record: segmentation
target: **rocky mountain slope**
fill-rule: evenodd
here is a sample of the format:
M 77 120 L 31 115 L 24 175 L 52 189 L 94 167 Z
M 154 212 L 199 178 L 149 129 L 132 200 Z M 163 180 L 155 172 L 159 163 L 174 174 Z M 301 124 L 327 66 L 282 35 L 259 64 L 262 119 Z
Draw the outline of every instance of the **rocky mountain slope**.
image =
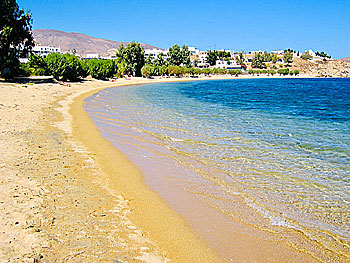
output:
M 325 62 L 324 61 L 315 63 L 307 60 L 299 59 L 294 59 L 293 66 L 294 67 L 300 69 L 301 74 L 302 73 L 314 75 L 320 77 L 350 77 L 350 63 L 345 60 L 332 60 Z
M 122 43 L 125 47 L 129 42 L 121 42 L 103 39 L 92 37 L 84 34 L 72 32 L 70 33 L 65 32 L 56 30 L 43 29 L 35 30 L 34 29 L 33 34 L 36 44 L 41 45 L 55 46 L 59 46 L 62 52 L 71 52 L 74 48 L 78 55 L 85 55 L 91 53 L 96 53 L 102 56 L 110 55 L 108 53 L 115 53 L 115 49 L 117 49 Z M 140 43 L 145 49 L 149 49 L 158 48 L 147 44 Z

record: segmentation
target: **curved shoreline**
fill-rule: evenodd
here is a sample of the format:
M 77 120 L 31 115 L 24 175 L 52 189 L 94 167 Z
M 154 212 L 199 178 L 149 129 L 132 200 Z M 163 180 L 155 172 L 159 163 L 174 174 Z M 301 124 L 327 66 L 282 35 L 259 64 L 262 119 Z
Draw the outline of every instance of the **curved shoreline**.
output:
M 41 258 L 59 261 L 71 259 L 92 262 L 111 259 L 141 262 L 166 262 L 170 259 L 178 262 L 206 262 L 215 262 L 220 261 L 179 215 L 167 206 L 160 197 L 146 186 L 137 168 L 103 138 L 98 130 L 89 118 L 83 108 L 83 96 L 87 97 L 103 89 L 123 85 L 134 85 L 161 82 L 256 78 L 266 78 L 249 76 L 236 77 L 218 77 L 194 79 L 190 78 L 170 78 L 150 80 L 139 78 L 128 80 L 119 80 L 114 83 L 94 80 L 71 84 L 71 88 L 54 84 L 20 84 L 0 83 L 0 90 L 2 97 L 0 108 L 2 123 L 1 131 L 2 151 L 2 186 L 0 208 L 3 212 L 0 216 L 0 225 L 3 230 L 0 234 L 0 261 L 17 262 L 23 259 L 41 260 Z M 127 191 L 114 191 L 122 187 L 100 168 L 97 157 L 113 172 L 115 168 L 110 167 L 103 154 L 113 160 L 110 152 L 121 157 L 134 172 L 133 179 L 143 190 L 136 193 L 127 176 L 123 184 L 129 184 Z M 80 113 L 85 116 L 86 121 L 94 132 L 93 136 L 86 135 L 85 140 L 94 147 L 99 148 L 102 141 L 111 151 L 102 151 L 97 154 L 83 146 L 80 139 L 80 132 L 91 132 L 80 127 L 72 127 L 72 120 L 80 120 Z M 154 222 L 134 212 L 146 210 L 134 197 L 143 198 L 144 194 L 150 198 L 149 194 L 155 198 L 152 203 L 154 214 L 149 213 Z M 157 233 L 159 220 L 168 219 L 178 222 L 175 228 L 165 229 L 175 241 L 169 240 L 165 233 Z M 186 236 L 197 243 L 186 248 Z M 169 211 L 168 215 L 158 218 L 158 211 Z M 71 106 L 77 110 L 78 115 L 70 110 Z M 169 228 L 167 221 L 162 228 Z M 133 218 L 136 225 L 128 219 Z M 77 102 L 80 98 L 80 110 Z M 182 233 L 172 232 L 178 229 Z M 99 138 L 92 142 L 91 138 Z M 163 206 L 165 210 L 158 210 Z
M 132 221 L 144 231 L 151 240 L 156 242 L 161 251 L 165 252 L 166 257 L 176 262 L 222 262 L 189 228 L 186 222 L 161 199 L 158 194 L 149 189 L 144 182 L 142 175 L 138 168 L 131 163 L 124 154 L 114 147 L 111 143 L 101 136 L 100 132 L 94 124 L 83 107 L 84 100 L 104 88 L 98 89 L 85 93 L 76 98 L 70 108 L 70 112 L 73 117 L 73 136 L 84 143 L 90 151 L 94 153 L 97 163 L 110 178 L 111 187 L 115 189 L 125 197 L 129 199 L 128 205 L 131 209 L 130 217 Z M 141 83 L 133 83 L 132 85 L 143 84 Z

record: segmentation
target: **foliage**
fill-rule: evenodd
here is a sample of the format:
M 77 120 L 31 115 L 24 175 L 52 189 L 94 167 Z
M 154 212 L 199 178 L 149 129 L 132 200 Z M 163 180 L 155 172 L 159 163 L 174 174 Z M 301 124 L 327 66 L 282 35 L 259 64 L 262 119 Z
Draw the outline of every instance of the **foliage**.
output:
M 270 62 L 272 59 L 272 55 L 269 53 L 265 51 L 261 56 L 264 63 L 265 62 Z
M 141 73 L 141 69 L 144 65 L 145 63 L 144 54 L 144 50 L 142 46 L 138 43 L 134 42 L 129 43 L 125 49 L 123 45 L 122 44 L 119 48 L 116 53 L 117 60 L 118 64 L 124 63 L 123 65 L 125 70 L 124 74 L 132 75 L 138 77 L 142 75 Z
M 285 63 L 289 64 L 293 62 L 293 55 L 292 51 L 286 50 L 284 53 L 284 59 Z
M 317 56 L 327 58 L 331 58 L 331 56 L 326 53 L 322 51 L 323 52 L 318 52 L 317 50 L 316 54 Z
M 252 68 L 266 68 L 266 64 L 264 62 L 264 58 L 262 54 L 258 53 L 254 56 L 254 57 L 252 61 Z
M 305 53 L 301 55 L 301 58 L 305 60 L 308 60 L 313 58 L 313 56 L 308 53 L 310 52 L 305 52 Z
M 27 64 L 25 69 L 28 75 L 41 76 L 49 75 L 47 65 L 44 58 L 36 55 L 34 54 L 32 54 Z
M 236 63 L 239 65 L 246 65 L 245 62 L 245 58 L 243 52 L 239 52 L 237 56 L 236 57 Z
M 218 58 L 217 52 L 215 51 L 209 51 L 207 55 L 206 61 L 210 66 L 214 66 L 215 65 Z
M 228 72 L 230 75 L 234 75 L 237 76 L 241 74 L 243 72 L 239 69 L 230 69 L 232 70 L 228 70 Z
M 294 75 L 298 75 L 300 73 L 299 70 L 294 70 Z
M 51 53 L 45 59 L 47 66 L 48 73 L 52 75 L 56 79 L 69 80 L 73 81 L 79 79 L 77 78 L 86 76 L 86 73 L 82 64 L 80 60 L 74 55 L 69 54 Z
M 183 45 L 181 49 L 179 45 L 174 45 L 174 46 L 169 48 L 169 52 L 168 53 L 169 57 L 168 61 L 169 65 L 178 66 L 182 65 L 186 66 L 190 66 L 191 62 L 190 61 L 189 55 L 190 57 L 190 51 L 189 51 L 187 46 L 185 45 Z
M 279 59 L 276 54 L 272 54 L 271 57 L 271 61 L 274 65 L 278 60 L 279 62 Z
M 92 59 L 85 62 L 87 66 L 87 73 L 92 77 L 98 79 L 107 79 L 113 77 L 117 72 L 118 68 L 116 62 L 112 60 Z
M 21 55 L 25 56 L 32 47 L 33 47 L 34 43 L 31 31 L 31 14 L 20 9 L 15 0 L 0 0 L 0 5 L 0 75 L 6 78 L 10 78 L 19 73 L 20 65 L 18 58 Z
M 161 53 L 156 56 L 158 57 L 154 59 L 153 62 L 154 65 L 161 67 L 167 64 L 167 61 L 164 59 L 165 55 L 166 54 Z
M 288 68 L 286 69 L 279 69 L 277 72 L 281 75 L 288 75 L 289 73 L 289 69 Z

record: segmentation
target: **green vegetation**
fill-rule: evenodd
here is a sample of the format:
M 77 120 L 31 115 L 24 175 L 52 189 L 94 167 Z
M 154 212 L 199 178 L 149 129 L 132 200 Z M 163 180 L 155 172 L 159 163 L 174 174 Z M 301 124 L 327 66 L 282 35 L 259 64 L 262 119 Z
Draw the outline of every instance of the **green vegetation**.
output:
M 324 58 L 329 58 L 330 60 L 331 56 L 322 51 L 323 52 L 318 52 L 317 50 L 316 55 Z
M 267 59 L 267 56 L 263 54 L 257 53 L 254 57 L 252 61 L 252 68 L 259 68 L 261 69 L 266 68 L 265 59 Z
M 209 51 L 207 55 L 207 60 L 206 58 L 207 63 L 211 66 L 213 66 L 215 65 L 217 60 L 226 60 L 230 62 L 231 55 L 230 52 L 222 51 L 217 51 L 213 50 L 215 51 Z M 243 53 L 242 55 L 242 62 L 243 60 Z
M 135 42 L 131 42 L 131 43 L 126 46 L 125 49 L 123 45 L 121 45 L 116 53 L 117 60 L 118 64 L 118 69 L 121 63 L 120 67 L 123 68 L 123 72 L 119 72 L 119 74 L 123 73 L 123 75 L 125 74 L 132 75 L 138 77 L 142 76 L 141 72 L 141 68 L 144 66 L 145 62 L 144 54 L 144 50 L 140 44 Z
M 191 66 L 190 57 L 189 59 L 190 54 L 190 50 L 189 52 L 187 45 L 183 45 L 181 49 L 179 45 L 174 45 L 174 46 L 169 48 L 169 50 L 168 57 L 169 55 L 168 63 L 169 65 L 178 66 L 182 65 L 185 66 L 189 67 Z
M 47 67 L 48 73 L 58 80 L 61 79 L 65 81 L 68 80 L 74 81 L 80 79 L 78 78 L 87 76 L 87 73 L 80 60 L 76 56 L 71 54 L 67 54 L 51 53 L 45 59 Z
M 237 56 L 236 57 L 236 63 L 239 65 L 247 65 L 245 64 L 245 60 L 244 53 L 243 52 L 239 52 Z
M 287 69 L 280 69 L 277 71 L 280 75 L 284 75 L 284 76 L 288 75 L 290 71 L 289 71 L 288 67 Z
M 305 60 L 308 60 L 313 58 L 313 56 L 308 53 L 310 52 L 305 52 L 305 53 L 301 55 L 301 58 Z
M 0 75 L 6 79 L 11 78 L 19 74 L 20 70 L 19 56 L 25 56 L 34 44 L 33 38 L 31 32 L 31 14 L 20 9 L 15 0 L 0 0 L 0 9 L 1 13 L 0 18 Z
M 155 76 L 174 76 L 178 77 L 187 76 L 210 75 L 221 75 L 228 74 L 237 76 L 243 72 L 239 69 L 235 69 L 231 70 L 216 68 L 212 69 L 208 68 L 201 69 L 192 67 L 187 67 L 171 65 L 166 66 L 164 65 L 160 67 L 153 65 L 145 64 L 141 70 L 143 76 L 149 78 Z
M 87 60 L 85 63 L 87 67 L 87 71 L 88 75 L 92 75 L 90 76 L 97 79 L 107 79 L 112 77 L 116 74 L 118 73 L 118 68 L 116 62 L 113 60 L 91 59 L 93 60 Z
M 284 58 L 283 56 L 285 63 L 287 63 L 287 65 L 291 64 L 293 61 L 293 50 L 286 50 L 284 53 Z

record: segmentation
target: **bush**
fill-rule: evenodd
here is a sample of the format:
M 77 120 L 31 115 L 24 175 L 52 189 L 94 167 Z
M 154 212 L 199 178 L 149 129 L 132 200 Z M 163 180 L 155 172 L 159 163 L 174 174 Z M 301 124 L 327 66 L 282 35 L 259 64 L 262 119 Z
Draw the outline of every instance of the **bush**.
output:
M 243 72 L 239 69 L 230 69 L 232 70 L 228 70 L 228 72 L 230 75 L 234 75 L 237 76 Z
M 76 80 L 80 77 L 82 77 L 86 75 L 86 73 L 82 64 L 78 58 L 74 55 L 69 54 L 51 53 L 45 59 L 45 63 L 46 61 L 48 71 L 55 79 L 60 80 L 58 79 L 67 80 L 72 80 L 70 81 Z
M 298 75 L 300 73 L 299 70 L 294 70 L 294 75 Z
M 282 69 L 278 70 L 278 72 L 280 75 L 284 75 L 284 76 L 289 74 L 289 69 Z
M 94 78 L 99 79 L 107 79 L 112 77 L 118 72 L 118 68 L 114 60 L 113 60 L 92 59 L 87 61 L 83 64 L 87 65 L 87 71 L 89 75 Z

